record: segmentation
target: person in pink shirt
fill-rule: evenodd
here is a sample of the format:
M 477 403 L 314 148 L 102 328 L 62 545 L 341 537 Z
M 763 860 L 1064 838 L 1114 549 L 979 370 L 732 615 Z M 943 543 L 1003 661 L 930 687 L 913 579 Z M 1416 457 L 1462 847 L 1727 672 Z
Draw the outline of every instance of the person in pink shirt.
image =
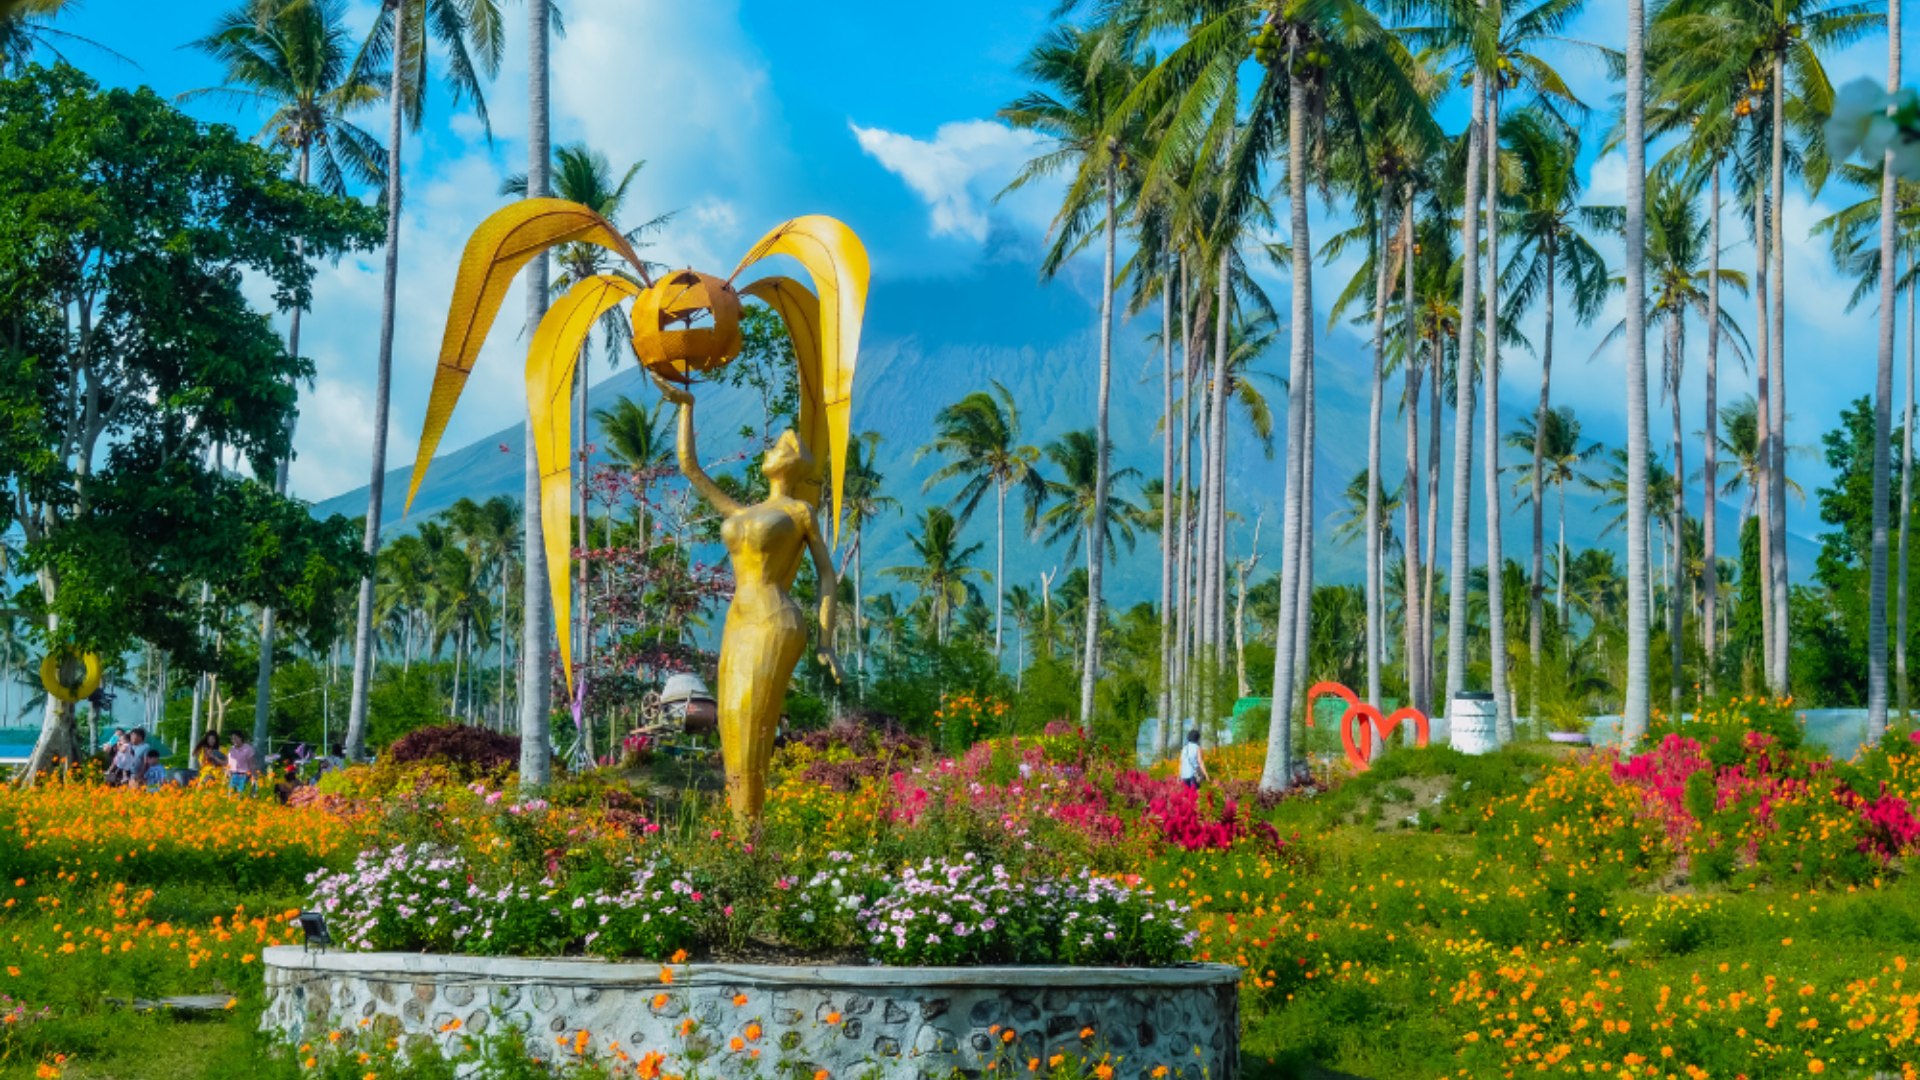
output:
M 256 750 L 243 733 L 236 731 L 229 734 L 229 748 L 227 754 L 228 784 L 233 791 L 244 792 L 250 789 L 256 781 L 259 770 Z

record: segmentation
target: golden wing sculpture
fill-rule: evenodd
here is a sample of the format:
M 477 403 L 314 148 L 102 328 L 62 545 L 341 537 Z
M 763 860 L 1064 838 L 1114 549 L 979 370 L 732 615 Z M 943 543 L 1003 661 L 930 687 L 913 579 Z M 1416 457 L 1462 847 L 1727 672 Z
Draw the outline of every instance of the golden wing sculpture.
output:
M 563 243 L 592 243 L 620 255 L 638 281 L 607 273 L 577 283 L 546 312 L 533 337 L 525 367 L 530 426 L 540 470 L 542 530 L 562 668 L 571 689 L 571 387 L 577 359 L 596 321 L 622 302 L 632 298 L 632 348 L 640 362 L 660 377 L 683 383 L 731 361 L 739 354 L 741 293 L 762 300 L 779 313 L 791 335 L 799 368 L 801 407 L 797 435 L 827 474 L 804 486 L 803 497 L 818 508 L 830 479 L 837 542 L 859 336 L 869 278 L 867 251 L 852 230 L 835 219 L 813 214 L 784 223 L 761 238 L 727 280 L 686 269 L 653 281 L 631 246 L 612 224 L 586 206 L 559 199 L 528 199 L 499 210 L 476 228 L 463 253 L 407 500 L 409 509 L 515 274 L 537 254 Z M 736 290 L 732 282 L 749 266 L 775 255 L 791 256 L 806 269 L 815 289 L 787 277 L 765 277 Z

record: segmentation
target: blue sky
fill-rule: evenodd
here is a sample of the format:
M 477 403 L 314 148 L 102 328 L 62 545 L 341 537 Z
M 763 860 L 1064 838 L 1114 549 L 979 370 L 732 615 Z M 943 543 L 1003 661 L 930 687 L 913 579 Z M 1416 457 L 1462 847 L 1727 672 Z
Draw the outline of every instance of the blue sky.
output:
M 651 253 L 664 262 L 725 270 L 766 227 L 797 213 L 825 212 L 852 222 L 871 247 L 876 278 L 962 278 L 985 262 L 1025 257 L 1047 224 L 1054 192 L 1043 187 L 996 203 L 993 198 L 1038 142 L 993 120 L 995 110 L 1024 89 L 1015 65 L 1047 21 L 1053 2 L 979 2 L 961 8 L 842 0 L 814 5 L 734 0 L 670 4 L 649 0 L 563 0 L 568 33 L 552 42 L 555 140 L 585 140 L 617 164 L 647 159 L 630 204 L 633 218 L 669 210 L 676 216 Z M 499 204 L 499 177 L 525 169 L 524 8 L 512 2 L 507 56 L 489 95 L 494 131 L 490 144 L 469 112 L 437 97 L 422 132 L 410 133 L 390 465 L 410 461 L 459 250 L 472 226 Z M 380 293 L 378 254 L 323 269 L 303 345 L 320 369 L 304 398 L 293 475 L 295 494 L 317 500 L 365 483 L 371 432 L 371 389 Z M 1874 314 L 1844 311 L 1849 289 L 1805 231 L 1813 219 L 1857 195 L 1832 191 L 1818 205 L 1790 190 L 1788 209 L 1790 442 L 1813 446 L 1847 401 L 1872 385 Z M 61 26 L 126 54 L 131 66 L 76 44 L 68 55 L 105 82 L 148 83 L 166 95 L 218 82 L 218 69 L 181 44 L 210 29 L 225 3 L 85 0 Z M 1564 326 L 1556 351 L 1556 399 L 1576 405 L 1592 434 L 1617 444 L 1624 424 L 1616 349 L 1589 362 L 1602 329 L 1619 319 L 1618 303 L 1591 328 Z M 444 445 L 451 449 L 513 423 L 521 412 L 510 316 L 497 331 Z M 1595 62 L 1569 55 L 1566 70 L 1596 111 L 1592 143 L 1614 94 Z M 1885 40 L 1876 38 L 1833 58 L 1836 85 L 1862 74 L 1884 76 Z M 1620 4 L 1595 0 L 1572 36 L 1620 43 Z M 1616 156 L 1591 162 L 1590 200 L 1617 203 L 1623 192 L 1624 162 Z M 1513 356 L 1502 384 L 1509 405 L 1531 392 L 1538 372 L 1529 356 Z M 253 131 L 258 119 L 211 103 L 193 105 L 195 114 Z M 1750 268 L 1753 257 L 1729 214 L 1727 263 Z M 1689 432 L 1700 426 L 1697 351 L 1684 397 Z M 1044 288 L 1090 291 L 1095 284 L 1083 268 Z M 1317 296 L 1332 297 L 1352 265 L 1327 268 Z M 350 0 L 350 22 L 364 28 L 378 9 L 371 0 Z M 1723 393 L 1730 397 L 1750 387 L 1750 375 L 1722 369 Z M 1810 489 L 1825 471 L 1811 460 L 1795 466 Z M 1287 281 L 1273 272 L 1266 283 L 1283 311 Z M 1314 225 L 1323 238 L 1333 219 L 1320 207 Z M 383 116 L 369 114 L 363 125 L 384 133 Z M 1799 528 L 1818 531 L 1809 514 L 1797 513 Z

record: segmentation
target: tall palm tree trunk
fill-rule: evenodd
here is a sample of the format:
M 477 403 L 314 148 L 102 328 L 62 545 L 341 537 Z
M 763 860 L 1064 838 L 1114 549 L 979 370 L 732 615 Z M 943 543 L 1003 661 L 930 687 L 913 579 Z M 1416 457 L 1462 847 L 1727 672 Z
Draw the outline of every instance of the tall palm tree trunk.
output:
M 1428 498 L 1425 544 L 1424 591 L 1422 610 L 1423 710 L 1431 716 L 1436 712 L 1434 695 L 1435 677 L 1436 612 L 1438 525 L 1440 516 L 1439 487 L 1443 440 L 1442 433 L 1443 406 L 1441 381 L 1445 350 L 1443 336 L 1436 333 L 1430 343 L 1427 379 L 1427 389 L 1429 417 L 1426 479 Z
M 1685 475 L 1682 412 L 1680 399 L 1685 343 L 1683 312 L 1675 311 L 1668 327 L 1668 378 L 1667 394 L 1670 404 L 1673 465 L 1673 494 L 1670 506 L 1668 598 L 1667 607 L 1671 677 L 1669 700 L 1670 715 L 1677 719 L 1682 714 L 1684 679 L 1684 606 L 1681 601 L 1681 580 L 1684 565 Z
M 994 642 L 994 655 L 997 668 L 1000 662 L 1002 653 L 1004 608 L 1004 590 L 1003 585 L 1005 573 L 1005 483 L 995 481 L 996 507 L 995 615 Z
M 386 244 L 381 321 L 377 360 L 373 443 L 362 550 L 370 561 L 379 553 L 393 347 L 396 314 L 401 206 L 401 155 L 403 138 L 406 38 L 407 21 L 399 2 L 388 3 L 394 22 L 392 49 L 393 64 L 389 94 L 390 119 L 387 170 Z M 366 757 L 366 723 L 371 684 L 377 659 L 373 630 L 374 576 L 371 567 L 360 583 L 356 621 L 354 663 L 345 751 L 348 761 Z
M 1915 368 L 1916 330 L 1920 330 L 1916 309 L 1920 307 L 1920 288 L 1910 287 L 1907 292 L 1908 308 L 1907 364 L 1903 419 L 1898 551 L 1898 589 L 1896 606 L 1895 669 L 1899 713 L 1903 722 L 1910 719 L 1909 686 L 1907 672 L 1909 547 L 1913 461 L 1912 446 L 1915 415 Z M 1909 269 L 1911 273 L 1915 259 L 1909 255 Z
M 1768 274 L 1770 252 L 1766 222 L 1766 194 L 1762 184 L 1754 184 L 1753 229 L 1757 265 L 1753 283 L 1757 306 L 1756 333 L 1756 445 L 1757 471 L 1751 496 L 1758 519 L 1760 589 L 1762 624 L 1762 668 L 1765 682 L 1770 692 L 1784 693 L 1783 681 L 1777 676 L 1773 643 L 1776 614 L 1772 586 L 1772 548 L 1774 540 L 1770 526 L 1773 495 L 1769 477 L 1771 470 L 1771 333 Z
M 1192 713 L 1190 665 L 1193 633 L 1193 543 L 1193 508 L 1191 496 L 1193 375 L 1196 369 L 1197 344 L 1192 336 L 1194 311 L 1199 299 L 1190 290 L 1187 256 L 1183 255 L 1181 261 L 1182 325 L 1182 362 L 1179 422 L 1179 507 L 1176 555 L 1177 593 L 1175 660 L 1176 727 L 1185 723 Z
M 1720 248 L 1720 164 L 1717 158 L 1712 163 L 1710 186 L 1710 224 L 1705 372 L 1705 426 L 1703 442 L 1703 499 L 1702 512 L 1704 557 L 1702 596 L 1702 639 L 1704 651 L 1702 682 L 1705 696 L 1710 699 L 1716 694 L 1718 643 L 1716 615 L 1718 603 L 1717 526 L 1717 368 L 1720 331 L 1720 293 L 1718 259 Z M 1684 485 L 1684 474 L 1678 474 L 1675 481 Z
M 1294 750 L 1292 745 L 1293 693 L 1296 670 L 1295 642 L 1293 632 L 1298 605 L 1297 576 L 1301 573 L 1302 521 L 1311 511 L 1302 505 L 1301 461 L 1311 449 L 1304 444 L 1305 396 L 1302 392 L 1312 358 L 1313 340 L 1312 273 L 1307 196 L 1308 154 L 1306 127 L 1307 93 L 1294 64 L 1299 42 L 1288 42 L 1288 184 L 1292 272 L 1288 412 L 1283 508 L 1280 608 L 1277 620 L 1271 718 L 1260 786 L 1262 791 L 1282 791 L 1292 787 Z
M 1414 231 L 1414 191 L 1410 184 L 1405 193 L 1402 220 L 1402 248 L 1404 260 L 1404 355 L 1405 389 L 1403 407 L 1406 436 L 1403 499 L 1405 526 L 1403 549 L 1403 626 L 1405 641 L 1403 662 L 1412 706 L 1426 710 L 1424 623 L 1419 548 L 1421 524 L 1421 500 L 1419 466 L 1419 420 L 1421 370 L 1417 354 Z
M 1650 716 L 1649 670 L 1647 489 L 1649 428 L 1645 326 L 1645 210 L 1646 196 L 1644 0 L 1628 0 L 1625 105 L 1625 140 L 1628 157 L 1628 187 L 1625 220 L 1625 289 L 1627 434 L 1628 465 L 1626 483 L 1628 608 L 1627 619 L 1628 652 L 1622 736 L 1629 747 L 1644 738 Z
M 274 608 L 269 605 L 262 609 L 256 689 L 254 726 L 252 740 L 263 754 L 268 751 L 270 708 L 276 632 Z M 288 417 L 289 451 L 276 462 L 274 490 L 276 496 L 285 497 L 288 483 L 292 436 L 298 413 Z M 302 309 L 296 306 L 289 316 L 288 354 L 298 357 L 299 349 Z M 302 142 L 297 161 L 297 182 L 303 188 L 309 183 L 311 146 Z M 295 258 L 304 261 L 304 239 L 295 238 Z
M 1316 516 L 1314 509 L 1316 422 L 1314 357 L 1310 351 L 1303 375 L 1303 389 L 1296 391 L 1302 399 L 1302 453 L 1299 468 L 1301 496 L 1300 547 L 1297 562 L 1296 586 L 1298 593 L 1294 622 L 1295 644 L 1295 700 L 1304 701 L 1304 692 L 1312 673 L 1309 667 Z
M 1772 586 L 1776 615 L 1773 646 L 1780 693 L 1788 691 L 1790 639 L 1788 558 L 1786 548 L 1786 487 L 1784 368 L 1785 340 L 1784 313 L 1786 301 L 1784 275 L 1785 249 L 1783 233 L 1784 201 L 1784 60 L 1778 52 L 1774 53 L 1772 78 L 1773 112 L 1771 180 L 1772 194 L 1771 242 L 1772 250 L 1772 325 L 1770 439 L 1771 530 L 1773 535 L 1771 554 Z
M 1210 644 L 1213 625 L 1212 606 L 1216 594 L 1208 587 L 1212 570 L 1211 528 L 1213 517 L 1212 459 L 1216 449 L 1211 438 L 1210 395 L 1203 395 L 1198 402 L 1193 436 L 1198 445 L 1198 470 L 1197 516 L 1193 538 L 1194 586 L 1194 622 L 1192 630 L 1191 655 L 1198 662 L 1203 660 Z M 1196 372 L 1196 386 L 1204 390 L 1211 387 L 1211 370 L 1204 368 Z M 1204 676 L 1204 662 L 1195 670 L 1197 694 Z M 1209 343 L 1204 355 L 1205 363 L 1211 364 L 1214 351 Z M 1198 327 L 1196 333 L 1205 337 L 1205 327 Z
M 1468 690 L 1467 677 L 1469 607 L 1471 465 L 1474 400 L 1473 357 L 1479 282 L 1479 237 L 1483 142 L 1487 109 L 1487 88 L 1481 72 L 1473 75 L 1471 117 L 1468 135 L 1467 175 L 1462 225 L 1463 272 L 1455 382 L 1455 423 L 1453 461 L 1453 491 L 1451 511 L 1447 679 L 1442 706 L 1450 719 L 1454 696 Z
M 1109 419 L 1112 355 L 1112 333 L 1115 261 L 1117 248 L 1117 179 L 1115 163 L 1108 161 L 1105 180 L 1105 256 L 1102 286 L 1099 375 L 1096 418 L 1097 460 L 1093 511 L 1088 544 L 1089 570 L 1086 629 L 1080 693 L 1080 722 L 1090 730 L 1093 722 L 1094 692 L 1099 670 L 1099 630 L 1101 617 L 1105 530 L 1110 463 Z
M 1542 341 L 1540 390 L 1534 418 L 1534 432 L 1530 477 L 1532 543 L 1529 591 L 1529 656 L 1532 669 L 1528 708 L 1537 726 L 1541 718 L 1540 700 L 1544 682 L 1544 454 L 1549 412 L 1555 321 L 1555 282 L 1557 243 L 1550 235 L 1544 244 L 1544 321 Z
M 1558 523 L 1556 590 L 1556 621 L 1559 628 L 1563 644 L 1569 637 L 1567 622 L 1567 605 L 1566 485 L 1563 480 L 1556 484 L 1558 499 Z
M 1389 207 L 1383 205 L 1377 236 L 1376 257 L 1378 264 L 1373 323 L 1373 351 L 1370 384 L 1367 482 L 1365 599 L 1366 605 L 1366 669 L 1368 702 L 1378 708 L 1382 700 L 1381 675 L 1384 627 L 1381 473 L 1384 400 L 1386 317 L 1393 285 Z M 1392 202 L 1390 195 L 1383 199 L 1383 204 Z
M 1501 531 L 1502 513 L 1499 468 L 1499 249 L 1498 245 L 1499 151 L 1499 111 L 1500 83 L 1497 75 L 1487 94 L 1485 165 L 1487 170 L 1486 193 L 1486 278 L 1484 290 L 1484 391 L 1486 418 L 1483 449 L 1490 646 L 1490 684 L 1494 699 L 1496 740 L 1503 745 L 1513 740 L 1512 698 L 1509 690 L 1507 644 L 1504 612 L 1503 549 Z
M 574 608 L 577 613 L 576 717 L 578 734 L 589 762 L 593 760 L 593 722 L 586 714 L 586 694 L 590 677 L 593 643 L 592 602 L 590 580 L 592 560 L 585 554 L 591 547 L 590 477 L 592 464 L 589 449 L 591 427 L 590 400 L 590 351 L 582 349 L 576 367 L 575 392 L 575 414 L 578 418 L 575 457 L 580 474 L 578 489 L 577 545 L 583 555 L 577 559 Z
M 1884 158 L 1880 202 L 1880 279 L 1879 342 L 1874 409 L 1872 538 L 1870 565 L 1868 636 L 1868 700 L 1867 741 L 1876 744 L 1887 730 L 1889 697 L 1887 601 L 1890 539 L 1889 532 L 1890 446 L 1897 291 L 1897 180 L 1890 148 Z M 1901 0 L 1890 0 L 1888 7 L 1888 86 L 1899 86 L 1901 55 L 1900 28 Z
M 519 710 L 521 788 L 531 790 L 545 786 L 551 779 L 551 752 L 549 731 L 550 683 L 546 646 L 553 635 L 541 517 L 540 477 L 530 420 L 524 445 L 522 563 L 523 578 Z M 548 196 L 550 167 L 548 21 L 547 4 L 535 1 L 527 4 L 529 19 L 529 114 L 527 196 L 536 198 Z M 535 327 L 547 309 L 548 259 L 543 252 L 526 267 L 527 327 Z
M 1223 242 L 1217 266 L 1214 356 L 1209 408 L 1210 471 L 1208 481 L 1213 512 L 1208 534 L 1209 608 L 1212 619 L 1208 638 L 1214 647 L 1211 658 L 1215 673 L 1225 669 L 1229 644 L 1226 632 L 1226 514 L 1227 394 L 1229 351 L 1229 329 L 1232 317 L 1231 286 L 1231 247 Z M 1219 711 L 1216 707 L 1207 719 Z
M 1160 670 L 1158 704 L 1159 725 L 1156 751 L 1158 757 L 1165 758 L 1173 745 L 1171 735 L 1174 727 L 1175 629 L 1174 602 L 1177 542 L 1174 511 L 1176 487 L 1174 441 L 1177 436 L 1173 413 L 1174 383 L 1173 315 L 1175 276 L 1174 262 L 1170 258 L 1164 272 L 1162 295 L 1163 398 L 1162 423 L 1163 430 L 1160 622 Z

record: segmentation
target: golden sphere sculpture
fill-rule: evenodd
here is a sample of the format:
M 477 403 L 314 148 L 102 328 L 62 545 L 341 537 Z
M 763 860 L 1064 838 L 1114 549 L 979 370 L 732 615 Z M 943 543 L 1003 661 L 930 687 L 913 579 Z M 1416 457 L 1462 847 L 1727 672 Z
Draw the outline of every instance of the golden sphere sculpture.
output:
M 632 349 L 642 365 L 658 376 L 675 382 L 688 383 L 693 375 L 722 367 L 738 355 L 742 347 L 740 295 L 727 280 L 687 268 L 673 273 L 641 292 L 632 311 Z M 693 325 L 704 316 L 710 319 L 709 325 Z

